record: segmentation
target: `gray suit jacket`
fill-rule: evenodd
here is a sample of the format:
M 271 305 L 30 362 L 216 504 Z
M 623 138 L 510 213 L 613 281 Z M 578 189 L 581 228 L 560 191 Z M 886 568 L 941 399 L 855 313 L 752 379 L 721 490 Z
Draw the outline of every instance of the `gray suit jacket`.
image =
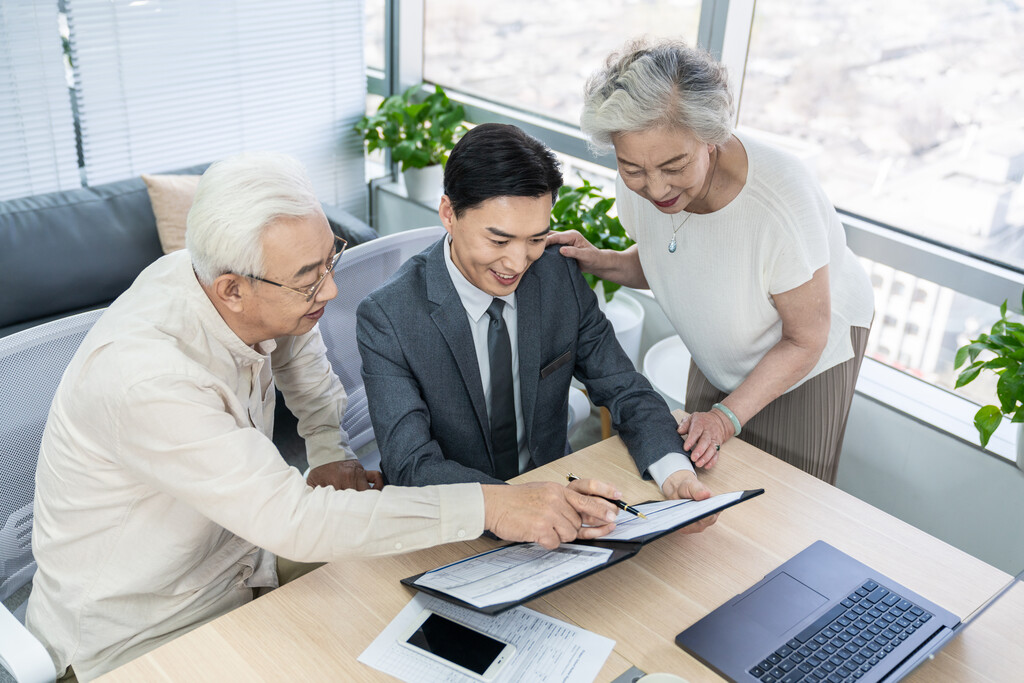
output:
M 466 482 L 496 483 L 488 418 L 480 374 L 467 315 L 446 268 L 442 239 L 405 263 L 392 278 L 362 301 L 357 310 L 357 337 L 370 414 L 381 455 L 381 468 L 390 482 L 404 486 Z M 641 471 L 669 452 L 682 452 L 682 442 L 667 404 L 624 354 L 575 261 L 563 257 L 552 246 L 524 273 L 517 291 L 519 378 L 526 437 L 534 468 L 565 455 L 569 388 L 573 375 L 583 382 L 592 401 L 609 409 L 613 423 Z

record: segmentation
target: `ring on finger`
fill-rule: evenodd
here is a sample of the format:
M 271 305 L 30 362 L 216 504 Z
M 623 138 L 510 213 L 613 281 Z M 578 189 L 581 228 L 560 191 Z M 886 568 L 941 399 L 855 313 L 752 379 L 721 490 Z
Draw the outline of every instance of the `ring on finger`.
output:
M 720 444 L 716 443 L 714 443 L 714 447 L 716 452 L 720 451 Z

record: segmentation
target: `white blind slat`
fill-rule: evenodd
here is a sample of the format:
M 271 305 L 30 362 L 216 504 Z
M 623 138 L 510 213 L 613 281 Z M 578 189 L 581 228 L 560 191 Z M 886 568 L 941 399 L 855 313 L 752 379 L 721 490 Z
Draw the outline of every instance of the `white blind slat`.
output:
M 58 27 L 57 2 L 43 3 L 32 0 L 4 0 L 0 5 L 0 151 L 0 200 L 80 187 L 74 131 L 69 95 L 64 73 L 63 55 Z
M 359 215 L 365 214 L 362 146 L 351 128 L 364 111 L 365 83 L 362 42 L 363 5 L 357 1 L 315 0 L 287 3 L 272 0 L 214 3 L 192 0 L 134 5 L 124 0 L 66 0 L 77 72 L 78 101 L 88 182 L 92 184 L 152 171 L 212 161 L 245 150 L 266 149 L 293 154 L 305 164 L 322 201 L 337 203 Z

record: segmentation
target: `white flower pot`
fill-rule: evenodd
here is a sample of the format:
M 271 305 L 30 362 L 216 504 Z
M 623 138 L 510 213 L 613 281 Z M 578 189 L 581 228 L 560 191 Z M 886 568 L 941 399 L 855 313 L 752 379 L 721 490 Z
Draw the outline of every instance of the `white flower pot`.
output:
M 438 206 L 443 190 L 443 167 L 438 164 L 422 168 L 410 168 L 403 172 L 407 196 L 411 199 L 420 203 L 428 205 L 434 208 Z
M 605 314 L 615 330 L 617 339 L 635 367 L 639 366 L 639 355 L 645 312 L 643 306 L 634 298 L 627 293 L 620 289 L 615 294 L 613 298 L 604 308 Z M 599 301 L 603 302 L 603 291 L 598 292 Z

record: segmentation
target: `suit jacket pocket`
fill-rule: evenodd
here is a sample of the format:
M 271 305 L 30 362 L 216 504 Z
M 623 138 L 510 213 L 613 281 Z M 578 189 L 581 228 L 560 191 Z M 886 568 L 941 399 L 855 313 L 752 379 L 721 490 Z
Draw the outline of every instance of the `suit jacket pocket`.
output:
M 548 365 L 541 369 L 540 378 L 544 379 L 564 365 L 570 362 L 572 358 L 572 349 L 567 350 Z

